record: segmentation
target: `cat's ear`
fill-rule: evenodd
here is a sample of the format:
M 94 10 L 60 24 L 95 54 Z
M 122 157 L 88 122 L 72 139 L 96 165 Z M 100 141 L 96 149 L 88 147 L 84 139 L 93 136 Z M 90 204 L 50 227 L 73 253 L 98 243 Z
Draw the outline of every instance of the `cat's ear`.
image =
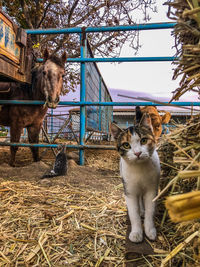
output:
M 165 112 L 165 114 L 161 117 L 162 123 L 162 124 L 166 124 L 170 121 L 171 117 L 171 116 L 170 112 Z
M 150 115 L 148 114 L 150 113 L 143 113 L 142 118 L 140 122 L 140 125 L 142 125 L 146 127 L 149 127 L 152 131 L 153 133 L 153 129 Z
M 110 131 L 115 140 L 117 139 L 119 135 L 123 130 L 118 126 L 114 123 L 110 123 Z
M 136 114 L 136 123 L 140 123 L 141 120 L 143 116 L 143 114 L 140 108 L 140 106 L 136 106 L 135 112 Z

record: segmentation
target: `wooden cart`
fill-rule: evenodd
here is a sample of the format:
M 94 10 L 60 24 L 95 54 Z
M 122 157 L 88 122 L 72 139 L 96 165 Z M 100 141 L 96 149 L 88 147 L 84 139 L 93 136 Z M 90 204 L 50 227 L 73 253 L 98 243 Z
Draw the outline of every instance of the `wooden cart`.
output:
M 30 44 L 28 48 L 27 35 L 25 30 L 19 27 L 14 23 L 12 21 L 1 9 L 0 12 L 0 82 L 7 82 L 14 81 L 26 83 L 31 83 L 31 70 L 32 56 Z

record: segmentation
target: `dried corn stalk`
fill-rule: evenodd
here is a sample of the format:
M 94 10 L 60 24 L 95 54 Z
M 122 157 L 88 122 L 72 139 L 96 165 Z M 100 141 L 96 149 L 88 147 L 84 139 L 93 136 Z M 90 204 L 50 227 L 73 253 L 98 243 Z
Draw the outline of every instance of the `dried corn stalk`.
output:
M 195 191 L 193 192 L 187 193 L 168 197 L 165 203 L 166 207 L 168 210 L 170 217 L 173 222 L 179 222 L 186 221 L 198 218 L 200 218 L 200 191 Z
M 200 36 L 200 1 L 196 0 L 169 0 L 164 4 L 169 6 L 168 13 L 168 17 L 171 19 L 176 20 L 177 24 L 174 28 L 172 35 L 174 35 L 175 39 L 175 45 L 177 52 L 175 56 L 179 58 L 179 60 L 173 63 L 177 65 L 174 72 L 173 79 L 175 79 L 180 75 L 182 75 L 182 78 L 180 82 L 180 87 L 175 90 L 171 101 L 174 100 L 178 100 L 181 95 L 190 90 L 195 91 L 200 94 Z

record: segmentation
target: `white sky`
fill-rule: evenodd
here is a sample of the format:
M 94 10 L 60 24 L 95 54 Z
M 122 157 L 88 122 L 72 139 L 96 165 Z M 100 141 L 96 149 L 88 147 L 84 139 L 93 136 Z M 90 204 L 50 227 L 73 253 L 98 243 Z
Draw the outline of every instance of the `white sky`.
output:
M 154 96 L 171 97 L 171 92 L 178 87 L 178 80 L 172 82 L 173 70 L 173 65 L 169 62 L 130 62 L 128 63 L 98 63 L 100 71 L 109 89 L 110 88 L 121 89 L 145 92 L 151 93 Z M 171 35 L 171 29 L 164 29 L 162 30 L 148 30 L 140 32 L 140 43 L 142 46 L 137 55 L 141 57 L 146 56 L 174 56 L 176 50 L 171 48 L 174 44 L 174 39 Z M 166 17 L 167 7 L 162 5 L 165 1 L 157 1 L 158 13 L 151 13 L 151 19 L 148 23 L 159 22 L 166 22 L 171 21 Z M 124 48 L 121 56 L 128 57 L 134 57 L 135 51 L 127 45 Z
M 180 78 L 176 80 L 172 80 L 174 65 L 170 62 L 130 62 L 126 63 L 97 63 L 103 78 L 106 84 L 109 89 L 120 89 L 120 94 L 122 89 L 130 91 L 131 96 L 131 91 L 147 93 L 151 94 L 155 99 L 158 97 L 166 97 L 171 100 L 172 93 L 178 86 Z M 142 46 L 139 50 L 137 56 L 141 57 L 152 56 L 174 56 L 176 51 L 173 47 L 174 45 L 174 39 L 171 35 L 172 29 L 165 29 L 161 30 L 150 30 L 140 31 L 140 45 Z M 151 19 L 148 23 L 170 22 L 166 14 L 168 9 L 167 6 L 163 6 L 164 1 L 158 0 L 157 5 L 158 13 L 151 13 Z M 181 96 L 180 101 L 198 101 L 198 94 L 190 92 Z M 135 51 L 127 45 L 125 45 L 121 55 L 121 57 L 135 57 Z M 74 94 L 71 90 L 63 99 L 79 100 L 79 91 L 77 90 Z M 125 102 L 126 101 L 132 101 L 126 98 L 118 97 L 119 101 Z

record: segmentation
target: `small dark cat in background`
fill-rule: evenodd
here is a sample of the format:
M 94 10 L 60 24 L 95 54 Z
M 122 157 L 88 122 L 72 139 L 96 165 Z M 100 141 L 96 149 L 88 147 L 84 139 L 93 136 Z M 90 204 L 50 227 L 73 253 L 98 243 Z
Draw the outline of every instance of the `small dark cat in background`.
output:
M 67 163 L 66 148 L 65 144 L 62 144 L 58 146 L 58 150 L 59 150 L 58 154 L 56 156 L 55 162 L 52 170 L 42 176 L 42 180 L 44 178 L 52 178 L 58 176 L 66 175 L 67 171 Z
M 150 117 L 148 113 L 142 114 L 140 107 L 136 107 L 136 124 L 132 127 L 123 130 L 113 123 L 110 124 L 111 133 L 115 139 L 118 152 L 120 155 L 120 173 L 123 179 L 125 198 L 131 225 L 131 231 L 128 238 L 133 242 L 137 243 L 143 241 L 143 232 L 141 220 L 141 216 L 144 212 L 144 228 L 146 236 L 151 240 L 155 240 L 157 235 L 157 234 L 153 218 L 155 210 L 155 202 L 152 201 L 157 194 L 160 176 L 160 163 L 156 148 L 156 144 Z

